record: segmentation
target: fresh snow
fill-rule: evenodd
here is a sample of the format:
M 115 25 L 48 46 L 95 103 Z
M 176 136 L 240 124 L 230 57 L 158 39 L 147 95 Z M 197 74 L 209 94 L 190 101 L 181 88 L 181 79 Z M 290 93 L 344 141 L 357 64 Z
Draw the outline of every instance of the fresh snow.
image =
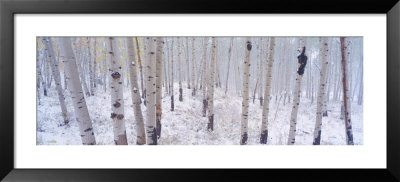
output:
M 163 86 L 162 109 L 162 132 L 158 144 L 163 145 L 238 145 L 240 141 L 240 135 L 241 97 L 234 93 L 224 94 L 224 88 L 215 88 L 214 103 L 214 132 L 207 131 L 208 117 L 202 117 L 202 95 L 200 89 L 195 97 L 191 96 L 192 89 L 183 88 L 184 101 L 180 102 L 177 98 L 179 93 L 178 89 L 174 89 L 175 99 L 175 110 L 170 112 L 170 97 L 166 93 Z M 37 145 L 81 145 L 81 139 L 79 135 L 79 128 L 75 119 L 69 93 L 65 92 L 70 121 L 69 126 L 59 126 L 63 121 L 54 83 L 52 88 L 48 89 L 48 97 L 41 95 L 40 100 L 41 105 L 37 106 L 37 136 L 36 141 Z M 101 86 L 99 84 L 94 96 L 86 97 L 86 101 L 93 124 L 97 145 L 114 145 L 112 122 L 110 116 L 111 108 L 109 88 L 105 94 Z M 272 95 L 270 109 L 268 129 L 269 133 L 267 145 L 286 145 L 288 136 L 290 114 L 292 106 L 290 102 L 283 105 L 283 97 L 278 104 Z M 328 117 L 324 117 L 322 121 L 322 132 L 321 145 L 346 145 L 344 121 L 340 119 L 340 101 L 329 100 L 328 109 Z M 316 102 L 312 103 L 302 94 L 297 121 L 296 145 L 312 145 L 316 110 Z M 253 105 L 251 97 L 250 102 L 248 128 L 248 145 L 260 145 L 259 140 L 261 127 L 262 107 L 257 99 Z M 130 90 L 124 86 L 125 120 L 129 145 L 136 145 L 136 133 L 133 108 Z M 353 125 L 354 145 L 363 145 L 363 106 L 353 102 L 351 106 L 351 114 Z M 143 116 L 145 116 L 146 108 L 142 103 Z M 173 87 L 178 88 L 177 82 Z

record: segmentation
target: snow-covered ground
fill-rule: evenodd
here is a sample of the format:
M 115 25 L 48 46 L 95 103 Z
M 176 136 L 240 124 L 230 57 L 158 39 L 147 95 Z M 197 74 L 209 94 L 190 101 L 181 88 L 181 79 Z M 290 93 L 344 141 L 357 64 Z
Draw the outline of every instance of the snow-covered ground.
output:
M 170 97 L 163 92 L 162 106 L 163 110 L 162 117 L 162 133 L 158 143 L 162 145 L 238 145 L 240 140 L 241 97 L 231 93 L 224 94 L 224 89 L 216 88 L 214 106 L 215 115 L 213 132 L 207 131 L 207 117 L 202 117 L 202 94 L 200 89 L 195 97 L 191 97 L 191 90 L 183 88 L 184 96 L 184 102 L 178 102 L 178 84 L 175 84 L 175 111 L 170 111 Z M 71 102 L 67 92 L 66 95 L 70 120 L 70 126 L 59 126 L 62 120 L 56 89 L 52 88 L 48 90 L 49 97 L 41 96 L 41 104 L 37 108 L 37 145 L 81 145 L 78 126 L 75 119 Z M 112 123 L 110 118 L 111 108 L 109 92 L 105 93 L 102 88 L 98 88 L 96 95 L 86 98 L 89 111 L 93 124 L 97 145 L 114 145 Z M 291 108 L 291 104 L 283 104 L 283 98 L 279 105 L 273 98 L 270 105 L 268 145 L 285 145 L 287 141 Z M 346 145 L 344 121 L 340 119 L 340 102 L 331 101 L 328 106 L 329 116 L 323 118 L 321 145 Z M 296 145 L 312 145 L 315 121 L 316 103 L 312 103 L 306 98 L 302 96 L 298 116 L 296 139 Z M 252 101 L 249 109 L 248 144 L 259 144 L 262 110 L 258 100 L 253 105 Z M 130 90 L 124 86 L 124 96 L 126 123 L 128 142 L 131 146 L 136 144 L 136 132 Z M 351 115 L 353 124 L 354 144 L 363 145 L 363 107 L 352 102 Z M 142 103 L 142 111 L 146 112 L 146 108 Z

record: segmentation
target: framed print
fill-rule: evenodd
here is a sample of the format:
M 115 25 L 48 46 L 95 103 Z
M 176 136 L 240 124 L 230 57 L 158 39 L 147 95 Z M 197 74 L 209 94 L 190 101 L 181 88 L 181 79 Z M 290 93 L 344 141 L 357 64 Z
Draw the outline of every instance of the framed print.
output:
M 197 2 L 187 3 L 127 1 L 116 2 L 102 0 L 97 2 L 85 1 L 49 1 L 1 2 L 1 93 L 1 178 L 7 181 L 32 180 L 110 181 L 198 180 L 217 180 L 235 178 L 246 180 L 267 178 L 276 181 L 365 180 L 396 181 L 400 179 L 398 140 L 398 114 L 399 3 L 393 0 L 385 3 L 367 2 L 333 2 L 331 7 L 311 0 L 300 4 L 279 1 L 257 2 Z

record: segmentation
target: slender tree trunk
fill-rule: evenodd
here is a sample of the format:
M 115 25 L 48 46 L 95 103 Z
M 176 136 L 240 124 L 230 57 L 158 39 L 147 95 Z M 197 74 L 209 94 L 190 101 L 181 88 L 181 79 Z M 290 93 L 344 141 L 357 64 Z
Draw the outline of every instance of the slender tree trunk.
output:
M 186 56 L 186 66 L 187 82 L 187 88 L 190 89 L 191 89 L 190 71 L 189 68 L 190 63 L 189 58 L 189 44 L 188 37 L 185 37 L 186 43 L 185 48 L 186 46 L 185 58 Z
M 268 64 L 266 76 L 266 83 L 264 93 L 265 102 L 263 106 L 262 119 L 261 129 L 260 142 L 262 144 L 267 144 L 268 138 L 268 119 L 270 107 L 269 108 L 270 100 L 271 84 L 273 72 L 274 60 L 275 39 L 276 38 L 272 37 L 271 36 L 269 43 L 270 47 L 269 48 L 268 60 Z
M 91 42 L 89 38 L 87 38 L 87 48 L 88 54 L 89 70 L 89 83 L 90 93 L 93 97 L 94 93 L 93 90 L 94 84 L 94 80 L 93 75 L 94 77 L 93 70 L 92 58 L 91 51 L 91 45 L 90 47 Z
M 230 40 L 230 46 L 228 50 L 228 56 L 227 71 L 226 81 L 225 88 L 225 95 L 226 95 L 228 88 L 229 73 L 230 69 L 231 55 L 232 55 L 233 39 L 234 39 L 233 36 Z
M 141 86 L 142 94 L 142 98 L 145 99 L 146 93 L 145 94 L 144 82 L 143 69 L 142 64 L 142 60 L 140 54 L 140 49 L 139 42 L 137 37 L 135 37 L 136 45 L 137 52 L 139 65 L 141 77 L 140 76 L 141 80 Z
M 263 89 L 263 81 L 264 71 L 263 73 L 264 68 L 263 67 L 264 63 L 263 46 L 264 48 L 263 40 L 261 37 L 260 40 L 259 39 L 261 45 L 260 46 L 260 71 L 259 69 L 260 75 L 260 82 L 258 94 L 259 96 L 260 106 L 263 106 L 263 97 L 262 93 Z M 275 43 L 275 40 L 274 41 Z
M 326 86 L 327 68 L 329 63 L 328 60 L 329 51 L 327 38 L 320 38 L 321 45 L 320 50 L 321 67 L 320 76 L 319 90 L 318 93 L 317 102 L 316 121 L 314 131 L 314 136 L 313 145 L 320 145 L 321 137 L 322 115 L 324 104 L 326 100 L 325 98 L 326 90 Z
M 93 50 L 94 48 L 93 52 L 94 54 L 93 58 L 94 56 L 94 60 L 93 65 L 94 63 L 93 72 L 93 79 L 94 77 L 93 87 L 96 88 L 97 86 L 97 72 L 96 74 L 97 66 L 97 38 L 94 38 L 94 43 Z
M 70 92 L 74 110 L 77 122 L 79 126 L 80 134 L 83 145 L 95 145 L 96 142 L 90 117 L 84 95 L 83 96 L 82 86 L 80 82 L 75 57 L 72 49 L 71 44 L 70 38 L 60 37 L 58 40 L 60 48 L 60 57 L 63 61 L 64 65 L 66 66 L 67 76 L 67 81 Z
M 36 72 L 37 70 L 36 83 L 37 93 L 38 105 L 41 105 L 40 98 L 40 87 L 41 75 L 42 77 L 41 73 L 39 57 L 39 49 L 40 49 L 39 45 L 40 39 L 37 39 L 36 56 Z
M 161 103 L 162 95 L 162 78 L 163 70 L 162 72 L 164 53 L 164 38 L 158 36 L 157 40 L 157 44 L 156 61 L 156 125 L 157 137 L 160 138 L 162 125 L 161 126 L 162 106 L 162 101 Z
M 87 86 L 83 72 L 83 68 L 79 65 L 82 65 L 79 63 L 83 62 L 83 58 L 85 57 L 83 53 L 82 54 L 83 47 L 80 42 L 80 39 L 78 39 L 78 45 L 73 47 L 77 48 L 76 49 L 76 54 L 74 55 L 78 55 L 75 57 L 80 60 L 75 60 L 77 61 L 76 65 L 77 64 L 78 73 L 80 78 L 81 83 L 82 81 L 82 86 L 85 92 L 85 95 L 89 97 L 90 95 L 90 93 Z M 75 42 L 74 40 L 74 44 L 75 46 Z
M 196 94 L 196 90 L 197 84 L 195 84 L 195 62 L 196 64 L 195 57 L 196 59 L 195 51 L 196 53 L 195 48 L 195 38 L 193 38 L 192 41 L 192 73 L 191 71 L 192 75 L 192 85 L 193 83 L 192 90 L 192 96 L 195 96 Z
M 47 75 L 44 73 L 46 70 L 47 59 L 45 57 L 42 61 L 42 65 L 43 69 L 42 70 L 44 71 L 41 71 L 41 80 L 43 91 L 43 95 L 46 96 L 47 96 L 47 92 L 46 79 L 44 77 Z M 47 57 L 47 55 L 43 56 L 46 57 Z
M 340 37 L 341 49 L 341 55 L 342 75 L 342 82 L 343 86 L 342 87 L 343 93 L 343 97 L 344 113 L 345 125 L 346 139 L 347 145 L 354 145 L 353 140 L 352 124 L 351 119 L 351 106 L 349 90 L 349 83 L 348 78 L 349 72 L 347 67 L 348 65 L 348 61 L 349 51 L 348 49 L 349 43 L 346 37 Z
M 301 83 L 302 79 L 305 69 L 305 67 L 307 63 L 307 57 L 305 53 L 306 49 L 305 44 L 306 46 L 306 38 L 301 38 L 300 41 L 301 48 L 300 55 L 296 58 L 298 58 L 298 63 L 299 65 L 296 78 L 295 89 L 293 97 L 293 105 L 291 113 L 290 123 L 290 127 L 288 141 L 287 145 L 293 145 L 295 142 L 296 129 L 297 119 L 297 115 L 300 102 L 301 90 Z
M 171 99 L 171 111 L 174 111 L 174 63 L 173 52 L 173 48 L 174 42 L 172 37 L 171 47 L 169 49 L 170 53 L 169 56 L 171 61 L 170 66 L 171 73 L 170 80 Z
M 214 37 L 212 37 L 211 53 L 210 72 L 210 77 L 208 87 L 208 95 L 207 99 L 208 105 L 208 123 L 207 128 L 209 131 L 213 131 L 214 127 L 214 87 L 215 75 L 216 55 L 216 48 L 217 50 L 216 43 L 216 38 Z
M 67 125 L 69 122 L 68 113 L 67 108 L 65 102 L 65 98 L 61 84 L 61 81 L 58 60 L 55 59 L 55 55 L 51 41 L 51 39 L 47 37 L 46 37 L 42 39 L 42 41 L 46 48 L 47 55 L 51 65 L 52 74 L 55 82 L 56 88 L 58 94 L 59 104 L 60 102 L 61 111 L 63 119 L 64 120 L 62 125 Z
M 143 117 L 141 107 L 141 102 L 140 93 L 138 87 L 137 68 L 136 61 L 135 57 L 136 57 L 132 38 L 127 38 L 127 42 L 129 65 L 130 79 L 131 85 L 131 89 L 132 101 L 134 109 L 135 120 L 136 126 L 137 140 L 136 144 L 138 145 L 142 145 L 146 144 L 146 135 L 144 125 Z
M 121 77 L 121 64 L 119 58 L 118 40 L 112 37 L 108 37 L 108 51 L 110 55 L 111 60 L 110 61 L 110 68 L 109 70 L 111 74 L 110 80 L 111 96 L 111 106 L 112 110 L 111 114 L 111 118 L 113 122 L 114 140 L 116 145 L 128 145 L 127 140 L 125 124 L 124 115 L 124 108 L 123 89 L 123 85 L 122 87 L 123 80 Z
M 147 142 L 148 145 L 157 145 L 156 119 L 156 81 L 155 77 L 156 73 L 155 74 L 156 64 L 156 38 L 150 37 L 146 37 L 148 43 L 148 47 L 146 51 L 145 71 L 146 83 L 146 89 L 147 108 L 146 114 L 147 118 L 146 124 Z
M 177 49 L 178 53 L 178 71 L 179 87 L 179 101 L 181 102 L 183 101 L 183 97 L 182 80 L 182 59 L 181 61 L 182 57 L 181 44 L 182 44 L 178 36 L 177 40 L 178 50 Z
M 243 63 L 243 76 L 242 97 L 242 106 L 241 127 L 241 134 L 240 143 L 241 145 L 245 145 L 247 144 L 248 134 L 248 122 L 249 94 L 249 84 L 250 72 L 249 74 L 250 68 L 250 54 L 252 49 L 252 45 L 251 38 L 247 38 L 246 41 L 244 62 Z
M 203 50 L 204 50 L 203 54 L 203 58 L 202 75 L 202 82 L 203 104 L 202 116 L 205 117 L 207 112 L 208 103 L 206 95 L 206 81 L 207 75 L 206 77 L 207 61 L 207 52 L 208 38 L 204 38 L 204 45 Z

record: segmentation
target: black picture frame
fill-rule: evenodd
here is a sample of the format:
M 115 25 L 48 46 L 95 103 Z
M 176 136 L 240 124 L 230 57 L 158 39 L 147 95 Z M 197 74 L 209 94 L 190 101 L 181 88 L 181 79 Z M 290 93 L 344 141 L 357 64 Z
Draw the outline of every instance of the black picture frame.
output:
M 193 1 L 175 0 L 164 1 L 160 0 L 100 0 L 96 1 L 91 0 L 0 0 L 0 105 L 0 179 L 7 181 L 166 181 L 224 181 L 233 179 L 246 181 L 253 180 L 288 181 L 296 180 L 307 181 L 400 181 L 400 153 L 399 94 L 400 43 L 399 30 L 400 4 L 398 0 L 378 1 L 352 0 L 305 0 L 298 2 L 291 0 L 223 0 L 219 1 L 207 0 L 197 0 Z M 387 169 L 382 169 L 14 169 L 14 162 L 14 69 L 14 14 L 31 14 L 33 13 L 66 13 L 70 14 L 103 13 L 232 13 L 352 13 L 379 13 L 387 15 Z M 376 60 L 376 64 L 380 64 L 383 60 Z

